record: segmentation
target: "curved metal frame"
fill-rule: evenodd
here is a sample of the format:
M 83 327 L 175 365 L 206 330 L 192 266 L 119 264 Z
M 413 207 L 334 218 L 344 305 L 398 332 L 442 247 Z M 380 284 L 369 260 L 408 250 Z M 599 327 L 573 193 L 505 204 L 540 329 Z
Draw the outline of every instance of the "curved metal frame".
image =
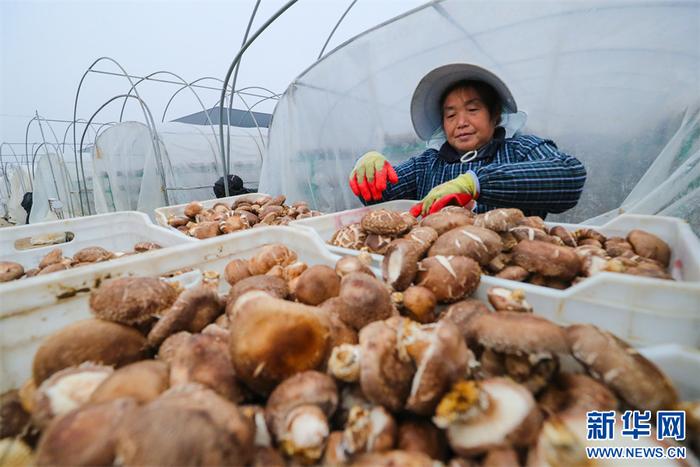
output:
M 77 108 L 81 87 L 86 77 L 98 63 L 104 60 L 111 62 L 119 68 L 122 72 L 122 76 L 128 80 L 134 91 L 135 96 L 138 100 L 145 118 L 147 127 L 148 127 L 154 147 L 155 154 L 158 161 L 161 161 L 160 148 L 157 142 L 157 134 L 155 128 L 155 123 L 149 110 L 142 99 L 134 85 L 134 83 L 130 76 L 122 66 L 117 61 L 110 57 L 103 56 L 95 60 L 84 73 L 80 80 L 76 93 L 74 102 L 73 121 L 77 121 Z M 82 191 L 80 188 L 80 175 L 78 172 L 78 155 L 76 152 L 76 129 L 74 124 L 73 129 L 73 141 L 74 157 L 76 165 L 76 174 L 78 179 L 81 208 L 82 212 L 85 212 L 82 197 Z M 85 185 L 83 161 L 81 152 L 80 159 L 80 164 Z M 90 212 L 89 203 L 89 199 L 87 196 L 87 186 L 85 186 L 86 198 L 86 202 L 88 206 L 88 212 Z M 163 190 L 167 204 L 168 199 L 167 190 Z M 128 100 L 130 95 L 120 95 Z M 97 112 L 103 108 L 107 104 L 103 104 Z M 81 151 L 82 149 L 82 141 L 81 143 Z M 107 103 L 112 102 L 112 99 Z M 91 123 L 92 117 L 89 121 Z M 84 139 L 84 133 L 82 139 Z
M 2 147 L 7 146 L 10 150 L 15 158 L 16 161 L 18 166 L 24 165 L 23 164 L 19 156 L 18 156 L 10 143 L 2 142 L 4 143 L 0 143 L 0 160 L 2 160 Z M 28 191 L 26 188 L 23 177 L 20 177 L 20 184 L 22 189 L 26 192 Z
M 321 59 L 325 50 L 329 43 L 332 37 L 344 19 L 356 3 L 359 0 L 353 0 L 345 11 L 341 16 L 327 38 L 317 58 L 317 61 Z
M 118 99 L 123 98 L 127 99 L 130 98 L 137 99 L 144 110 L 145 110 L 150 134 L 156 160 L 156 164 L 161 180 L 161 190 L 164 196 L 166 204 L 169 205 L 169 199 L 164 170 L 159 149 L 159 142 L 156 135 L 151 130 L 151 124 L 154 128 L 155 124 L 150 110 L 144 101 L 137 95 L 120 94 L 111 98 L 100 106 L 92 115 L 88 120 L 86 127 L 82 134 L 79 147 L 80 161 L 80 170 L 85 181 L 83 158 L 83 151 L 84 139 L 88 128 L 93 120 L 99 112 L 112 102 Z M 91 212 L 88 203 L 88 212 Z
M 255 32 L 251 38 L 246 41 L 234 58 L 226 74 L 221 92 L 220 102 L 225 102 L 227 85 L 233 71 L 241 59 L 244 53 L 247 49 L 267 27 L 271 24 L 289 8 L 299 0 L 290 0 L 274 14 Z M 223 104 L 220 107 L 220 118 L 219 127 L 222 152 L 221 156 L 224 166 L 224 178 L 227 179 L 229 172 L 229 154 L 224 153 L 223 128 Z M 229 196 L 228 183 L 224 183 L 225 196 Z M 235 90 L 235 79 L 232 83 L 231 88 Z

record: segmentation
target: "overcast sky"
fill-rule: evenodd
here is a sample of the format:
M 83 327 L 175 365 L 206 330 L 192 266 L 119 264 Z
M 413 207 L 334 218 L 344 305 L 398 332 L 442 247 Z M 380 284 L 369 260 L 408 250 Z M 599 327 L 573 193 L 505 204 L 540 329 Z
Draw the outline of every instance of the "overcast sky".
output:
M 162 69 L 175 73 L 189 81 L 206 76 L 223 79 L 227 69 L 239 49 L 255 0 L 210 1 L 55 1 L 0 1 L 0 142 L 24 142 L 26 125 L 36 110 L 45 118 L 72 119 L 75 95 L 81 76 L 98 57 L 107 56 L 117 60 L 130 74 L 142 76 Z M 237 87 L 263 86 L 281 94 L 294 78 L 315 61 L 327 37 L 352 0 L 299 0 L 249 48 L 242 62 Z M 365 30 L 424 3 L 424 0 L 358 0 L 333 37 L 327 51 Z M 89 73 L 83 85 L 78 106 L 78 117 L 87 119 L 109 98 L 129 91 L 129 83 L 123 78 Z M 146 83 L 139 86 L 139 91 L 159 122 L 168 99 L 179 87 L 169 84 Z M 170 106 L 166 120 L 201 110 L 193 95 L 185 91 L 180 93 Z M 287 0 L 261 0 L 252 31 L 261 25 L 284 4 Z M 121 104 L 115 102 L 99 114 L 95 121 L 107 122 L 117 120 Z M 218 91 L 201 89 L 200 96 L 208 107 L 218 100 Z M 133 99 L 128 106 L 125 119 L 141 119 Z M 29 142 L 42 140 L 38 127 L 32 125 Z M 95 69 L 109 71 L 119 71 L 113 64 L 102 62 Z M 53 124 L 60 140 L 67 125 Z M 257 109 L 272 112 L 272 105 L 261 104 Z M 216 85 L 212 80 L 201 84 Z

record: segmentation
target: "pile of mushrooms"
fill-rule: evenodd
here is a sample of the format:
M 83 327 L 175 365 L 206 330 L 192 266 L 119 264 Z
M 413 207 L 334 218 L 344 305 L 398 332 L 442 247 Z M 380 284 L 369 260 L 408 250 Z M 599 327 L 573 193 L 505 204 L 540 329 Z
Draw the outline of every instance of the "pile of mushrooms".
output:
M 170 226 L 187 235 L 200 239 L 209 238 L 259 226 L 286 225 L 294 220 L 317 216 L 323 214 L 310 209 L 307 202 L 302 201 L 294 203 L 290 206 L 284 204 L 286 197 L 282 195 L 273 197 L 265 194 L 248 194 L 236 199 L 231 205 L 220 202 L 215 204 L 210 208 L 205 208 L 200 202 L 191 202 L 185 206 L 183 215 L 170 216 L 167 221 Z
M 588 324 L 561 327 L 533 313 L 521 291 L 490 289 L 488 304 L 469 297 L 479 279 L 478 262 L 463 256 L 433 256 L 421 260 L 414 279 L 393 275 L 393 283 L 384 283 L 361 258 L 345 256 L 333 267 L 306 264 L 284 244 L 263 246 L 252 258 L 231 260 L 221 274 L 206 273 L 200 283 L 184 288 L 175 274 L 173 278 L 127 277 L 108 280 L 91 293 L 89 304 L 94 318 L 75 323 L 45 338 L 33 359 L 32 376 L 20 389 L 2 395 L 2 449 L 38 465 L 318 465 L 493 465 L 572 465 L 586 461 L 581 428 L 587 410 L 652 410 L 682 408 L 688 411 L 689 443 L 697 441 L 700 403 L 680 402 L 675 388 L 658 368 L 614 335 Z M 386 271 L 403 270 L 405 261 L 418 255 L 405 238 L 385 258 Z M 405 303 L 412 287 L 419 289 L 420 312 Z M 402 288 L 415 279 L 419 285 Z
M 605 271 L 672 280 L 668 270 L 671 254 L 669 246 L 657 236 L 641 230 L 633 230 L 625 237 L 607 237 L 594 229 L 584 228 L 571 232 L 561 226 L 547 227 L 542 219 L 536 216 L 527 217 L 518 209 L 497 209 L 478 215 L 460 207 L 449 206 L 437 213 L 428 216 L 417 222 L 408 212 L 400 213 L 382 209 L 365 214 L 360 223 L 348 225 L 335 232 L 329 243 L 337 246 L 385 255 L 395 254 L 398 249 L 404 255 L 405 247 L 398 248 L 393 244 L 410 240 L 418 244 L 418 256 L 413 255 L 401 264 L 411 264 L 416 260 L 433 257 L 466 257 L 478 262 L 484 273 L 501 278 L 555 288 L 564 289 L 598 273 Z M 407 276 L 401 272 L 399 282 L 403 285 Z
M 4 282 L 62 271 L 135 254 L 162 248 L 159 244 L 152 242 L 145 241 L 136 243 L 131 252 L 112 252 L 101 247 L 97 246 L 86 247 L 78 251 L 71 257 L 63 257 L 63 251 L 59 248 L 53 249 L 42 258 L 37 267 L 26 270 L 20 263 L 9 261 L 0 261 L 0 282 Z

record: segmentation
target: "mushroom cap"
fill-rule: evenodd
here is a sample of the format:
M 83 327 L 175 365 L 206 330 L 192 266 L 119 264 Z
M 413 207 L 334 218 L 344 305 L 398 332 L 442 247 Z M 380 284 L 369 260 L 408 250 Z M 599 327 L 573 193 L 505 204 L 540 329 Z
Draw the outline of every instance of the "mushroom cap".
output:
M 67 367 L 79 365 L 84 362 L 92 362 L 119 367 L 146 358 L 148 354 L 148 348 L 146 340 L 143 335 L 133 328 L 113 322 L 92 319 L 88 319 L 71 324 L 52 334 L 44 340 L 34 356 L 33 365 L 33 378 L 37 386 L 54 373 Z
M 115 430 L 130 412 L 136 409 L 136 402 L 128 397 L 102 403 L 88 405 L 67 413 L 53 420 L 43 433 L 36 450 L 36 465 L 111 465 L 115 457 Z
M 286 298 L 289 292 L 286 282 L 282 278 L 270 275 L 263 274 L 248 277 L 239 281 L 229 290 L 227 300 L 226 313 L 229 315 L 238 298 L 250 291 L 256 290 L 264 292 L 271 296 L 278 298 Z
M 329 243 L 335 246 L 351 249 L 355 249 L 358 250 L 364 247 L 367 235 L 361 228 L 359 223 L 355 223 L 343 227 L 335 232 Z
M 201 389 L 183 390 L 177 387 L 177 391 L 170 390 L 155 400 L 128 414 L 126 418 L 117 430 L 115 452 L 125 465 L 245 465 L 253 454 L 251 449 L 254 433 L 252 422 L 242 415 L 235 405 L 216 395 L 213 391 Z
M 386 236 L 394 236 L 401 235 L 408 231 L 412 226 L 400 213 L 384 209 L 379 209 L 370 212 L 364 215 L 360 223 L 363 230 L 367 233 Z
M 459 226 L 469 225 L 473 225 L 474 221 L 474 215 L 465 210 L 462 212 L 441 211 L 427 216 L 422 219 L 419 225 L 422 227 L 429 227 L 435 230 L 440 235 Z
M 10 390 L 0 395 L 0 419 L 2 422 L 0 425 L 0 439 L 7 438 L 21 437 L 29 427 L 30 421 L 30 413 L 24 407 L 22 403 L 21 396 L 18 390 Z
M 196 238 L 201 239 L 211 238 L 219 235 L 220 232 L 219 227 L 219 221 L 200 221 L 195 224 L 189 230 L 189 235 Z
M 464 256 L 443 256 L 439 255 L 425 258 L 419 263 L 418 272 L 415 278 L 415 285 L 426 287 L 431 290 L 439 302 L 444 303 L 454 302 L 473 293 L 479 285 L 481 270 L 477 262 Z
M 24 275 L 24 269 L 22 265 L 18 263 L 10 261 L 0 261 L 0 282 L 6 282 L 18 279 Z
M 519 266 L 507 266 L 496 274 L 495 277 L 521 282 L 525 281 L 529 277 L 530 273 L 525 269 Z
M 434 322 L 437 317 L 436 308 L 437 304 L 437 300 L 434 294 L 427 288 L 420 286 L 411 286 L 403 291 L 402 304 L 404 309 L 411 319 L 424 324 Z
M 342 278 L 339 296 L 344 304 L 338 309 L 341 320 L 357 330 L 361 329 L 367 324 L 373 321 L 385 319 L 392 315 L 393 309 L 390 294 L 383 283 L 374 277 L 364 273 L 351 273 Z
M 385 321 L 375 321 L 363 327 L 360 332 L 359 337 L 361 349 L 360 374 L 360 385 L 365 396 L 373 403 L 383 405 L 393 412 L 403 409 L 404 403 L 410 392 L 412 380 L 416 368 L 410 358 L 402 359 L 397 348 L 397 323 L 389 323 Z
M 368 264 L 366 264 L 363 260 L 356 256 L 351 256 L 347 255 L 342 257 L 336 262 L 335 269 L 336 274 L 342 278 L 344 276 L 354 272 L 361 272 L 369 275 L 374 276 L 374 273 Z
M 243 259 L 234 259 L 228 263 L 225 267 L 224 272 L 224 277 L 227 282 L 232 286 L 241 280 L 251 276 L 251 274 L 248 268 L 248 261 Z
M 125 366 L 113 372 L 95 389 L 90 398 L 90 404 L 106 402 L 123 398 L 130 398 L 140 404 L 149 402 L 169 388 L 169 369 L 167 364 L 161 361 L 153 360 L 143 360 Z
M 442 397 L 457 380 L 466 377 L 469 371 L 469 363 L 475 361 L 474 356 L 470 350 L 466 347 L 464 339 L 455 324 L 448 320 L 443 320 L 431 325 L 421 327 L 427 331 L 427 346 L 420 357 L 406 404 L 406 409 L 421 415 L 431 415 Z
M 660 262 L 664 267 L 668 267 L 671 255 L 671 251 L 667 243 L 660 238 L 646 231 L 634 229 L 628 233 L 627 240 L 634 250 L 638 255 L 647 258 Z
M 219 395 L 235 403 L 241 402 L 243 398 L 242 390 L 237 383 L 236 376 L 228 351 L 228 341 L 223 341 L 214 336 L 206 334 L 194 334 L 187 337 L 175 351 L 170 362 L 169 382 L 172 387 L 192 383 L 198 383 L 213 390 Z
M 413 451 L 391 450 L 390 451 L 366 453 L 354 460 L 352 465 L 355 467 L 392 467 L 396 466 L 413 467 L 432 467 L 436 464 L 429 456 L 420 452 Z
M 265 416 L 267 424 L 276 438 L 280 439 L 288 427 L 289 422 L 288 418 L 294 409 L 304 406 L 312 405 L 319 407 L 326 417 L 330 417 L 335 411 L 338 405 L 338 392 L 334 379 L 325 374 L 315 371 L 305 371 L 296 374 L 284 380 L 271 393 L 265 408 Z
M 421 256 L 425 254 L 437 239 L 439 235 L 434 228 L 426 226 L 418 226 L 413 228 L 402 238 L 416 242 L 420 246 Z
M 401 450 L 422 453 L 433 459 L 441 461 L 445 461 L 447 456 L 447 441 L 444 433 L 429 421 L 421 418 L 409 418 L 400 423 L 398 429 L 398 437 L 396 447 Z
M 42 269 L 53 264 L 62 262 L 63 258 L 63 251 L 59 248 L 54 248 L 42 258 L 38 266 L 39 269 Z
M 524 240 L 532 240 L 543 241 L 556 244 L 563 244 L 563 241 L 557 237 L 551 236 L 543 229 L 539 229 L 528 226 L 521 225 L 510 228 L 508 231 L 518 242 Z
M 472 323 L 472 320 L 479 315 L 492 313 L 485 303 L 480 300 L 472 298 L 468 298 L 455 303 L 448 307 L 446 311 L 440 316 L 440 320 L 450 320 L 456 325 L 463 337 L 470 346 L 475 342 L 476 337 Z
M 511 290 L 501 287 L 491 287 L 487 292 L 487 296 L 490 303 L 496 311 L 513 311 L 518 312 L 531 313 L 533 310 L 532 306 L 527 302 L 524 292 L 520 289 Z
M 489 378 L 478 383 L 479 391 L 487 397 L 487 406 L 470 415 L 466 420 L 454 421 L 448 425 L 447 434 L 450 446 L 459 455 L 468 457 L 499 448 L 528 446 L 537 435 L 542 418 L 532 395 L 525 387 L 506 378 Z
M 418 262 L 422 253 L 420 245 L 410 240 L 404 239 L 399 239 L 392 241 L 385 253 L 382 263 L 382 273 L 384 281 L 394 289 L 398 291 L 402 291 L 409 287 L 413 281 L 418 269 Z
M 277 383 L 298 372 L 317 368 L 324 363 L 330 349 L 328 347 L 331 336 L 330 323 L 326 314 L 317 308 L 272 297 L 263 292 L 251 291 L 240 298 L 234 305 L 231 320 L 230 352 L 236 373 L 245 384 L 258 393 L 265 394 L 271 391 Z
M 298 301 L 310 305 L 318 305 L 330 298 L 338 296 L 340 289 L 341 279 L 336 273 L 334 269 L 324 265 L 316 265 L 308 268 L 299 276 L 294 289 L 294 294 Z
M 109 260 L 114 257 L 113 253 L 101 247 L 97 246 L 93 246 L 84 248 L 76 252 L 73 256 L 73 261 L 78 263 L 83 262 L 91 263 Z
M 177 290 L 169 284 L 157 278 L 145 277 L 125 277 L 107 280 L 96 290 L 91 293 L 89 302 L 92 313 L 99 318 L 124 324 L 131 325 L 143 324 L 162 311 L 171 306 L 178 296 Z
M 161 245 L 155 242 L 145 241 L 141 242 L 139 242 L 134 245 L 133 249 L 137 252 L 143 252 L 155 250 L 159 249 L 163 249 Z
M 553 380 L 552 384 L 547 388 L 539 398 L 540 405 L 551 415 L 562 412 L 585 411 L 606 411 L 618 409 L 618 401 L 613 392 L 598 381 L 584 374 L 577 374 L 560 372 Z
M 38 272 L 37 275 L 42 275 L 69 269 L 69 261 L 64 259 L 64 262 L 51 264 L 45 267 Z
M 428 252 L 428 256 L 466 256 L 476 261 L 483 266 L 487 264 L 503 249 L 503 244 L 500 236 L 496 233 L 490 230 L 474 226 L 460 226 L 441 235 L 434 243 Z
M 185 226 L 190 222 L 190 218 L 185 216 L 170 216 L 167 221 L 169 226 L 176 228 Z
M 169 364 L 171 362 L 177 349 L 187 340 L 191 333 L 186 331 L 182 331 L 177 333 L 173 334 L 166 338 L 160 346 L 158 350 L 157 359 Z
M 654 411 L 669 407 L 679 399 L 675 388 L 666 375 L 652 363 L 627 344 L 613 335 L 590 324 L 578 324 L 570 326 L 566 329 L 566 334 L 571 346 L 572 354 L 588 371 L 591 375 L 613 390 L 628 404 L 637 409 Z
M 195 333 L 199 332 L 223 313 L 223 303 L 216 291 L 207 285 L 200 285 L 185 290 L 180 294 L 172 305 L 152 328 L 148 335 L 148 341 L 151 346 L 157 347 L 170 335 L 183 330 Z
M 370 252 L 381 255 L 385 254 L 389 246 L 395 238 L 394 236 L 389 236 L 374 234 L 368 234 L 365 240 L 365 245 L 369 250 Z
M 496 232 L 505 232 L 519 224 L 525 217 L 522 211 L 516 208 L 501 208 L 497 209 L 494 209 L 485 213 L 477 215 L 474 220 L 474 226 L 485 228 Z
M 248 267 L 250 272 L 253 276 L 267 273 L 274 265 L 287 266 L 297 261 L 297 254 L 286 246 L 282 244 L 271 244 L 265 246 L 248 261 Z
M 564 227 L 560 226 L 553 226 L 549 231 L 549 235 L 559 237 L 565 245 L 570 247 L 574 247 L 574 248 L 578 246 L 575 235 L 569 231 Z
M 530 272 L 537 273 L 547 277 L 553 277 L 565 280 L 571 280 L 578 274 L 581 268 L 581 262 L 574 249 L 566 246 L 560 246 L 545 242 L 533 240 L 524 240 L 512 249 L 512 259 L 513 263 L 524 268 Z
M 475 336 L 479 344 L 487 348 L 504 353 L 519 353 L 532 354 L 547 353 L 551 354 L 560 353 L 568 353 L 570 350 L 565 331 L 561 327 L 542 317 L 526 313 L 507 311 L 502 311 L 495 313 L 481 314 L 473 318 L 470 323 L 471 334 Z
M 198 214 L 203 211 L 204 208 L 202 204 L 198 202 L 194 201 L 187 204 L 184 209 L 184 215 L 190 218 L 193 218 Z
M 78 366 L 65 368 L 55 373 L 41 383 L 34 394 L 32 416 L 33 424 L 42 430 L 55 417 L 65 414 L 87 403 L 95 389 L 114 371 L 111 366 L 96 365 L 89 363 L 85 363 Z
M 379 452 L 389 450 L 395 445 L 397 428 L 396 423 L 392 415 L 382 406 L 365 407 L 361 406 L 353 406 L 350 411 L 347 422 L 343 432 L 342 445 L 345 452 L 351 455 L 355 455 L 366 452 Z

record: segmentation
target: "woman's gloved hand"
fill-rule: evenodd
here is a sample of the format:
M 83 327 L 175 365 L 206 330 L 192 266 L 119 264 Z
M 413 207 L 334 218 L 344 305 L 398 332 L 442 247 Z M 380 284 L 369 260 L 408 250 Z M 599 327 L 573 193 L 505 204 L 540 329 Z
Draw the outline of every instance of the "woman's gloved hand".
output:
M 374 200 L 381 200 L 382 196 L 382 192 L 386 189 L 387 181 L 393 184 L 398 182 L 398 178 L 393 168 L 381 153 L 374 151 L 370 151 L 365 154 L 358 160 L 349 177 L 349 183 L 353 193 L 357 196 L 362 196 L 365 201 Z
M 420 210 L 420 214 L 424 216 L 431 212 L 431 208 L 435 202 L 443 198 L 448 195 L 461 193 L 470 195 L 473 200 L 478 199 L 479 189 L 479 182 L 476 175 L 473 171 L 469 171 L 453 179 L 435 187 L 410 211 L 413 213 L 418 213 L 418 206 L 421 206 Z

